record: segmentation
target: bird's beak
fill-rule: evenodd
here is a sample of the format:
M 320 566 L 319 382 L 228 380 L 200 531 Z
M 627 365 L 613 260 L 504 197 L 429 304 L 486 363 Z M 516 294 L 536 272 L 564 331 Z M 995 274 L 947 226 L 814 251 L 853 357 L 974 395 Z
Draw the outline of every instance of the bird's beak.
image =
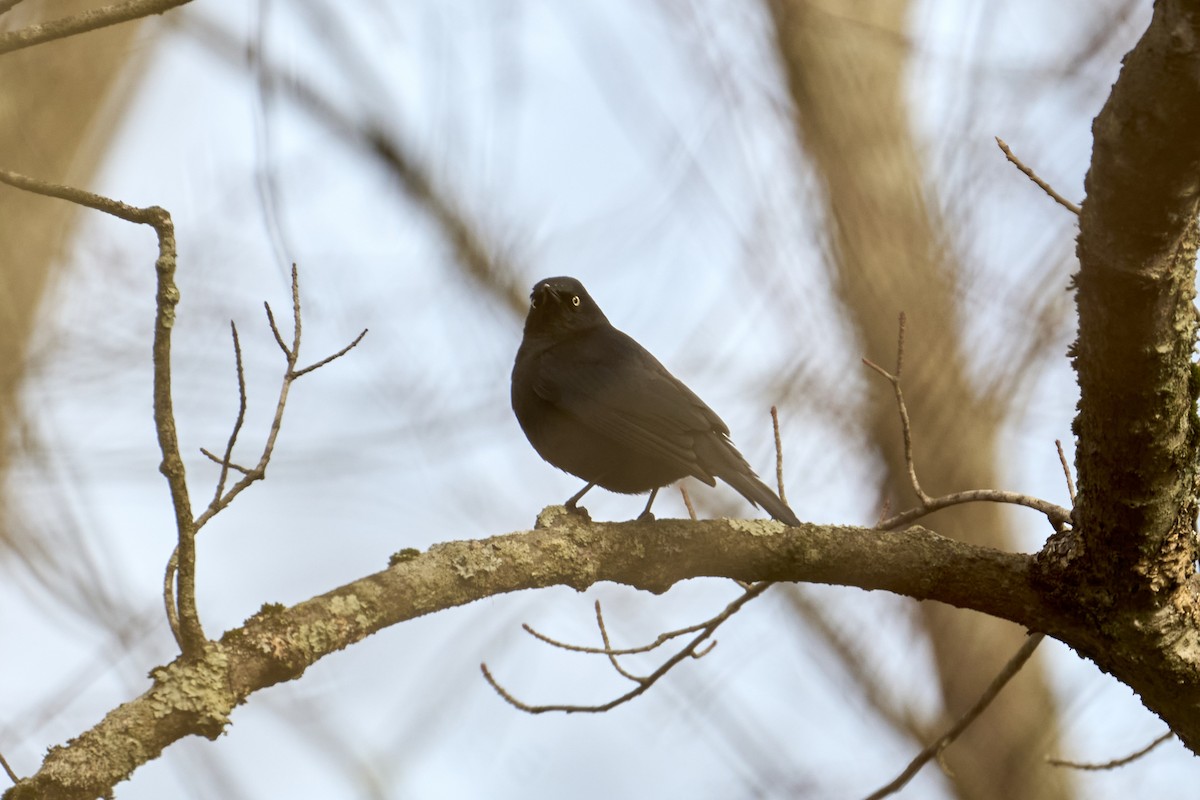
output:
M 534 307 L 538 307 L 546 300 L 551 297 L 557 297 L 557 293 L 551 285 L 546 283 L 536 285 L 530 295 L 531 303 Z

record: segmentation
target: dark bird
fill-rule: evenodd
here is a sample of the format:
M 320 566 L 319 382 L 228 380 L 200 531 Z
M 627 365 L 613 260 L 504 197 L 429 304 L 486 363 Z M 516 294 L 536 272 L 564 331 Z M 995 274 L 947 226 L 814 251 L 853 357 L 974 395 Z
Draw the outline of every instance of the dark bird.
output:
M 512 373 L 511 400 L 517 420 L 536 451 L 549 463 L 586 481 L 585 487 L 566 502 L 567 509 L 580 513 L 576 502 L 594 486 L 625 494 L 651 493 L 640 519 L 654 519 L 649 511 L 659 489 L 689 474 L 712 487 L 718 477 L 775 519 L 795 527 L 801 524 L 790 508 L 758 478 L 730 440 L 728 427 L 704 402 L 632 338 L 613 326 L 579 281 L 568 276 L 540 280 L 531 292 L 531 305 Z

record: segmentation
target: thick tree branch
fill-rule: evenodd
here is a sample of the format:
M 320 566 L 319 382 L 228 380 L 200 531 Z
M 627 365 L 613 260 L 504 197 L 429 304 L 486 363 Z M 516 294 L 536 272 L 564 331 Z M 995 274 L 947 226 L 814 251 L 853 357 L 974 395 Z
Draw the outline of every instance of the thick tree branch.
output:
M 289 608 L 270 605 L 192 660 L 182 659 L 152 672 L 153 686 L 143 695 L 113 710 L 96 726 L 65 745 L 51 749 L 39 772 L 6 792 L 6 800 L 53 797 L 93 799 L 187 734 L 216 738 L 233 709 L 258 690 L 300 676 L 312 663 L 390 625 L 490 596 L 525 589 L 567 584 L 581 591 L 599 581 L 614 581 L 660 594 L 684 579 L 707 576 L 754 580 L 812 581 L 886 590 L 978 610 L 1046 631 L 1063 633 L 1063 618 L 1045 615 L 1030 581 L 1030 557 L 953 541 L 917 527 L 898 534 L 838 526 L 787 527 L 772 521 L 721 520 L 591 524 L 553 506 L 542 513 L 538 529 L 480 540 L 442 543 L 421 554 L 404 553 L 390 568 Z
M 1043 562 L 1050 573 L 1070 566 L 1069 579 L 1046 582 L 1088 589 L 1097 614 L 1114 605 L 1158 606 L 1173 598 L 1193 574 L 1197 436 L 1192 355 L 1196 341 L 1195 280 L 1197 202 L 1200 194 L 1200 34 L 1200 4 L 1194 0 L 1158 0 L 1148 30 L 1127 57 L 1116 85 L 1093 125 L 1095 153 L 1086 179 L 1077 249 L 1081 269 L 1076 277 L 1080 335 L 1072 351 L 1082 393 L 1076 422 L 1079 496 L 1075 520 L 1080 539 L 1061 537 Z
M 1125 59 L 1121 74 L 1093 125 L 1094 153 L 1086 180 L 1077 247 L 1080 269 L 1076 279 L 1079 335 L 1072 351 L 1082 393 L 1074 426 L 1079 490 L 1071 529 L 1055 534 L 1038 556 L 1033 577 L 1048 599 L 1095 629 L 1094 637 L 1071 642 L 1084 655 L 1131 686 L 1193 752 L 1200 752 L 1200 619 L 1195 570 L 1198 419 L 1194 410 L 1200 383 L 1192 363 L 1197 327 L 1194 303 L 1200 163 L 1200 3 L 1195 0 L 1157 0 L 1148 30 Z

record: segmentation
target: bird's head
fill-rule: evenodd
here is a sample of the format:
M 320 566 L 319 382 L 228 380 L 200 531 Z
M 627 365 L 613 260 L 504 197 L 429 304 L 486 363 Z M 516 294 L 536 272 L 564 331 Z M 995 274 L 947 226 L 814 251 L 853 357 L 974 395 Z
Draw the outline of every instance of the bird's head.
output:
M 538 281 L 531 293 L 531 304 L 525 325 L 525 336 L 548 336 L 564 335 L 602 325 L 609 325 L 607 318 L 579 281 L 570 277 L 555 277 Z

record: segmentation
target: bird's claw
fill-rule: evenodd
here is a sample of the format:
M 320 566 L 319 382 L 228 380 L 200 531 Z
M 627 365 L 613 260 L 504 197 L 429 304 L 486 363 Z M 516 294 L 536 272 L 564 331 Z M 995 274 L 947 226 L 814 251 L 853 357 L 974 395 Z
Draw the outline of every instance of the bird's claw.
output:
M 648 510 L 641 512 L 636 519 L 637 522 L 652 522 L 656 520 L 654 514 Z
M 564 506 L 568 512 L 579 517 L 586 522 L 592 522 L 590 514 L 586 508 L 569 503 Z

